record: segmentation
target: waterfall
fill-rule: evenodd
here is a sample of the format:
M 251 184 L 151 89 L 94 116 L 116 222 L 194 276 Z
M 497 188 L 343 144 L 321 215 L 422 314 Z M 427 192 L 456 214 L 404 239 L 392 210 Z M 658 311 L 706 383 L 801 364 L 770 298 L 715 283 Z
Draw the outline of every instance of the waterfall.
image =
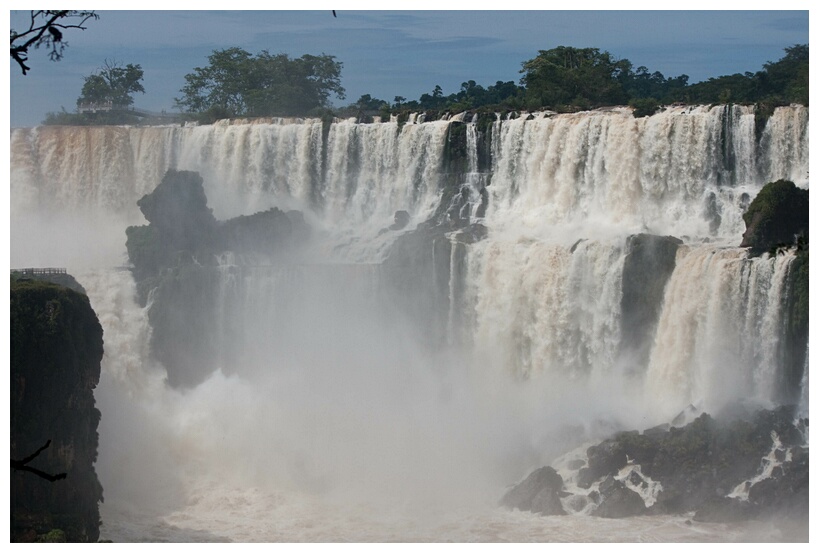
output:
M 764 182 L 785 176 L 807 187 L 807 108 L 779 108 L 769 117 L 758 141 L 754 108 L 738 106 L 670 107 L 653 116 L 636 119 L 624 108 L 560 115 L 536 114 L 495 120 L 487 137 L 480 139 L 477 124 L 450 121 L 358 124 L 353 120 L 300 120 L 222 121 L 210 126 L 170 127 L 43 127 L 11 131 L 13 228 L 15 238 L 45 220 L 29 223 L 26 216 L 47 212 L 52 217 L 90 218 L 89 233 L 100 226 L 97 217 L 117 217 L 110 235 L 141 219 L 134 202 L 152 189 L 168 168 L 194 170 L 202 174 L 209 204 L 220 218 L 276 206 L 304 210 L 309 223 L 319 229 L 323 238 L 315 259 L 347 263 L 379 263 L 389 252 L 397 233 L 383 232 L 398 209 L 410 213 L 410 228 L 430 218 L 439 207 L 447 182 L 444 153 L 450 125 L 464 125 L 464 169 L 454 201 L 462 221 L 475 216 L 485 186 L 490 196 L 484 219 L 490 237 L 475 244 L 460 244 L 452 235 L 447 274 L 441 273 L 432 247 L 432 274 L 421 279 L 445 279 L 447 341 L 492 344 L 500 365 L 519 375 L 560 372 L 568 376 L 615 371 L 614 353 L 619 337 L 619 301 L 624 238 L 636 232 L 682 236 L 692 245 L 703 239 L 736 244 L 745 226 L 740 215 Z M 760 277 L 764 267 L 786 265 L 786 261 L 743 261 L 739 250 L 713 250 L 733 272 L 708 272 L 714 264 L 706 253 L 681 257 L 666 297 L 654 361 L 642 369 L 653 387 L 679 379 L 684 360 L 663 368 L 659 358 L 704 356 L 691 348 L 673 348 L 663 328 L 674 328 L 700 301 L 717 318 L 700 326 L 704 334 L 726 325 L 748 335 L 748 348 L 724 348 L 754 367 L 743 389 L 771 398 L 774 378 L 761 367 L 775 367 L 778 319 L 751 295 L 747 309 L 735 313 L 746 329 L 711 305 L 725 303 L 736 308 L 743 294 L 756 294 L 763 280 L 769 305 L 777 305 L 786 267 L 771 272 L 780 280 Z M 490 173 L 481 173 L 478 161 L 479 139 L 491 142 Z M 217 300 L 225 312 L 235 301 L 235 282 L 221 285 Z M 701 399 L 711 384 L 686 375 L 686 393 Z M 739 286 L 709 300 L 699 282 Z M 223 279 L 236 278 L 243 268 L 226 262 Z M 699 272 L 683 277 L 697 258 Z M 693 336 L 678 337 L 691 346 Z M 684 294 L 687 285 L 696 299 Z
M 761 158 L 765 171 L 757 170 L 753 108 L 727 108 L 719 106 L 710 108 L 670 108 L 650 118 L 633 119 L 627 109 L 496 122 L 492 177 L 493 221 L 502 225 L 506 219 L 531 228 L 583 225 L 675 235 L 733 237 L 743 232 L 741 216 L 743 194 L 754 195 L 763 183 L 780 178 L 792 178 L 803 187 L 807 181 L 806 137 L 800 135 L 807 128 L 804 109 L 778 110 L 765 130 L 790 143 L 787 148 L 771 139 L 763 139 Z M 703 211 L 710 194 L 716 194 L 721 221 L 711 233 Z
M 808 109 L 802 107 L 782 108 L 777 108 L 765 126 L 761 141 L 761 163 L 765 169 L 763 173 L 765 182 L 782 178 L 793 181 L 799 186 L 808 188 L 808 165 L 809 147 L 808 124 Z
M 800 384 L 801 394 L 799 400 L 799 404 L 798 416 L 803 417 L 808 417 L 809 413 L 809 351 L 806 351 L 803 367 L 803 376 Z M 809 346 L 805 350 L 809 350 Z
M 568 114 L 500 114 L 489 125 L 467 115 L 427 123 L 423 114 L 379 123 L 316 119 L 223 121 L 204 126 L 122 127 L 44 127 L 11 130 L 11 266 L 67 266 L 86 288 L 106 333 L 103 375 L 96 395 L 102 412 L 99 472 L 108 500 L 102 516 L 114 536 L 131 540 L 141 535 L 133 504 L 144 506 L 167 527 L 188 528 L 188 515 L 201 522 L 228 497 L 234 510 L 219 535 L 242 536 L 243 520 L 264 521 L 268 540 L 317 535 L 296 524 L 281 535 L 269 528 L 269 512 L 293 522 L 304 512 L 326 514 L 344 528 L 359 525 L 348 537 L 367 540 L 360 520 L 377 520 L 379 536 L 441 536 L 441 528 L 409 535 L 403 516 L 434 505 L 454 513 L 470 505 L 492 510 L 504 487 L 526 470 L 616 430 L 642 428 L 668 421 L 688 405 L 713 413 L 738 402 L 770 407 L 797 397 L 807 412 L 808 363 L 785 377 L 794 252 L 750 258 L 738 245 L 745 227 L 742 214 L 765 183 L 785 177 L 808 189 L 808 108 L 779 107 L 766 119 L 745 106 L 670 106 L 650 117 L 634 118 L 627 107 Z M 155 281 L 146 306 L 140 306 L 124 249 L 126 226 L 146 224 L 135 202 L 156 187 L 169 168 L 200 173 L 209 205 L 219 220 L 275 207 L 301 211 L 312 235 L 296 253 L 279 258 L 227 252 L 170 269 Z M 186 342 L 189 365 L 208 365 L 201 378 L 175 389 L 173 355 L 160 358 L 155 346 Z M 375 514 L 315 505 L 314 494 L 357 505 L 375 500 Z M 172 296 L 179 320 L 157 333 L 151 319 Z M 398 210 L 410 214 L 407 227 L 393 226 Z
M 553 377 L 574 379 L 585 375 L 610 373 L 619 335 L 620 271 L 623 260 L 621 243 L 582 242 L 573 253 L 567 247 L 526 241 L 508 242 L 490 241 L 479 255 L 483 260 L 483 267 L 477 269 L 480 275 L 475 309 L 477 313 L 475 343 L 485 345 L 485 355 L 496 358 L 499 366 L 523 376 L 544 372 Z
M 778 398 L 776 369 L 782 366 L 782 353 L 779 347 L 786 329 L 782 323 L 784 288 L 793 255 L 748 259 L 744 250 L 702 247 L 683 247 L 678 254 L 677 266 L 668 284 L 654 347 L 646 376 L 647 394 L 657 398 L 658 406 L 667 405 L 671 410 L 682 408 L 688 403 L 701 403 L 700 408 L 712 410 L 740 398 L 759 401 L 769 404 Z
M 354 226 L 388 223 L 394 210 L 407 209 L 418 223 L 431 213 L 440 194 L 442 150 L 450 122 L 357 124 L 349 120 L 331 123 L 325 142 L 321 120 L 307 120 L 262 122 L 222 121 L 210 126 L 176 127 L 43 127 L 11 130 L 12 197 L 17 209 L 84 208 L 134 214 L 136 199 L 151 191 L 168 168 L 200 171 L 215 215 L 222 218 L 284 204 L 320 212 L 329 222 Z M 755 145 L 753 108 L 717 107 L 672 107 L 651 117 L 635 119 L 625 109 L 496 121 L 492 127 L 492 197 L 496 221 L 509 211 L 522 212 L 528 225 L 535 219 L 549 225 L 572 223 L 617 224 L 627 228 L 649 227 L 652 232 L 682 235 L 707 235 L 701 213 L 709 193 L 717 193 L 721 210 L 739 209 L 742 193 L 753 195 L 765 182 L 785 178 L 808 187 L 808 108 L 778 108 L 768 120 L 759 143 Z M 468 174 L 477 174 L 475 123 L 467 123 Z M 717 236 L 742 234 L 741 219 L 725 213 Z

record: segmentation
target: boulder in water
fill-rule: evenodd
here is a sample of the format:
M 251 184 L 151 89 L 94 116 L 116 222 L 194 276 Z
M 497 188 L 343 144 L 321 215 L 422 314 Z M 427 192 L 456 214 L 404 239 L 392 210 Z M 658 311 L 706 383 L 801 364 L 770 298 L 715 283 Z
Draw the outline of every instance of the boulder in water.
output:
M 803 447 L 806 419 L 798 421 L 794 406 L 784 406 L 776 409 L 751 412 L 735 409 L 717 420 L 704 413 L 691 422 L 679 428 L 669 425 L 657 426 L 642 434 L 635 431 L 621 433 L 587 449 L 588 465 L 579 469 L 576 481 L 578 486 L 587 489 L 600 482 L 585 498 L 599 504 L 593 515 L 610 518 L 648 514 L 679 514 L 697 510 L 697 521 L 731 521 L 784 515 L 798 521 L 808 514 L 808 449 Z M 532 502 L 539 489 L 537 482 L 547 478 L 535 472 L 504 496 L 503 504 L 530 511 Z M 659 485 L 651 507 L 647 508 L 641 495 L 634 488 L 646 489 L 649 479 Z M 744 482 L 749 500 L 726 498 Z M 640 466 L 640 473 L 634 471 L 624 480 L 620 470 L 629 463 Z M 565 501 L 568 506 L 583 506 L 585 502 L 570 498 Z M 579 468 L 580 463 L 575 463 L 571 469 Z M 770 461 L 778 465 L 770 469 Z
M 647 510 L 644 502 L 641 496 L 636 492 L 630 489 L 622 482 L 610 477 L 600 484 L 600 495 L 602 499 L 599 505 L 592 513 L 593 516 L 605 518 L 621 518 L 645 514 Z
M 806 516 L 808 512 L 809 498 L 809 450 L 805 447 L 794 447 L 790 449 L 791 459 L 776 467 L 769 478 L 761 480 L 750 487 L 748 495 L 749 503 L 764 513 L 783 514 L 791 517 Z
M 563 480 L 553 467 L 546 466 L 533 471 L 529 476 L 506 493 L 501 500 L 500 504 L 511 509 L 515 508 L 524 511 L 529 511 L 544 515 L 566 515 L 560 500 L 560 496 L 563 489 Z
M 410 219 L 410 215 L 407 211 L 403 210 L 395 211 L 394 218 L 394 224 L 387 228 L 390 230 L 395 231 L 404 229 L 409 223 Z
M 619 470 L 627 465 L 629 459 L 640 459 L 644 463 L 650 463 L 656 454 L 657 446 L 656 442 L 648 437 L 641 435 L 636 431 L 620 433 L 613 438 L 591 447 L 587 450 L 588 466 L 581 469 L 578 474 L 578 485 L 583 488 L 589 488 L 593 482 L 607 475 L 612 476 L 617 474 Z
M 608 440 L 591 447 L 587 450 L 588 466 L 581 469 L 578 476 L 578 485 L 583 488 L 589 488 L 593 482 L 606 475 L 614 474 L 627 464 L 627 459 L 626 454 L 621 444 L 614 440 Z

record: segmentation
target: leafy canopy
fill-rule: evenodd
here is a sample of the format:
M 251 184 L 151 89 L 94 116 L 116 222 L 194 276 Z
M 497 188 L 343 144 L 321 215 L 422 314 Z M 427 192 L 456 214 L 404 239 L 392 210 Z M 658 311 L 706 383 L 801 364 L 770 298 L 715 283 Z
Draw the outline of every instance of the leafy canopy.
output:
M 619 78 L 631 72 L 631 63 L 627 60 L 617 60 L 610 54 L 597 48 L 579 48 L 560 46 L 550 50 L 540 50 L 538 56 L 523 63 L 521 83 L 526 87 L 527 106 L 531 107 L 576 105 L 582 107 L 601 105 L 616 105 L 626 103 L 629 98 Z
M 414 101 L 398 96 L 389 110 L 436 110 L 459 111 L 481 108 L 485 110 L 534 110 L 546 108 L 562 112 L 607 106 L 628 104 L 633 107 L 635 116 L 640 117 L 653 114 L 661 106 L 676 102 L 701 104 L 720 103 L 758 104 L 757 117 L 763 120 L 777 106 L 793 102 L 808 106 L 809 94 L 808 45 L 796 45 L 785 49 L 786 55 L 778 61 L 766 63 L 761 71 L 717 77 L 691 85 L 687 74 L 666 78 L 660 71 L 651 72 L 645 65 L 635 68 L 629 59 L 618 59 L 601 49 L 561 46 L 548 50 L 541 50 L 535 58 L 522 63 L 520 84 L 499 82 L 486 88 L 471 80 L 463 83 L 459 92 L 444 96 L 439 86 Z
M 175 99 L 177 106 L 191 113 L 209 112 L 221 116 L 273 116 L 304 115 L 316 109 L 329 107 L 329 98 L 332 93 L 340 99 L 345 99 L 345 91 L 340 82 L 342 63 L 335 60 L 334 56 L 323 54 L 319 56 L 304 55 L 299 58 L 291 58 L 286 54 L 271 55 L 268 51 L 264 50 L 255 56 L 241 48 L 234 47 L 222 50 L 215 50 L 208 58 L 209 66 L 195 68 L 194 72 L 186 75 L 181 97 Z
M 90 104 L 101 104 L 110 102 L 115 106 L 129 106 L 134 103 L 132 94 L 138 92 L 145 92 L 141 82 L 143 78 L 143 71 L 140 65 L 128 64 L 124 67 L 117 62 L 106 60 L 104 65 L 98 72 L 86 77 L 80 96 L 77 101 L 77 105 Z

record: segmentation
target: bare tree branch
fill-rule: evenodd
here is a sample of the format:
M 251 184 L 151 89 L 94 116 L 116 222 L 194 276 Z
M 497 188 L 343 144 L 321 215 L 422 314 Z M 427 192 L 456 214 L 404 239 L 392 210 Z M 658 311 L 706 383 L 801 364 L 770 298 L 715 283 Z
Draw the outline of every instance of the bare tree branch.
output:
M 67 478 L 67 473 L 61 473 L 54 475 L 49 474 L 35 468 L 27 466 L 27 464 L 37 457 L 41 452 L 50 446 L 51 440 L 48 440 L 45 444 L 32 454 L 21 460 L 17 460 L 11 459 L 11 469 L 30 472 L 38 476 L 51 482 Z
M 70 29 L 86 30 L 85 23 L 91 19 L 98 19 L 98 15 L 92 11 L 58 10 L 40 10 L 31 12 L 28 30 L 20 32 L 10 29 L 10 55 L 19 65 L 24 76 L 31 69 L 26 63 L 28 59 L 28 52 L 31 47 L 37 48 L 44 46 L 51 49 L 49 56 L 52 61 L 57 61 L 62 58 L 64 49 L 69 44 L 63 40 L 63 30 Z

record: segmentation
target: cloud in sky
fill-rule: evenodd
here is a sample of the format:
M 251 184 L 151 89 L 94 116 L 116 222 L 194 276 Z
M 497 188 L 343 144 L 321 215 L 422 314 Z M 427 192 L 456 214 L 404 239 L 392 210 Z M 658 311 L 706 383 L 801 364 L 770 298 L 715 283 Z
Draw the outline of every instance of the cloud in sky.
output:
M 295 57 L 305 54 L 330 53 L 343 63 L 342 84 L 347 90 L 346 104 L 365 94 L 390 101 L 397 94 L 414 100 L 439 84 L 447 95 L 458 90 L 462 81 L 474 80 L 485 87 L 499 81 L 519 80 L 521 63 L 536 56 L 538 51 L 560 46 L 596 47 L 670 77 L 686 73 L 693 82 L 717 76 L 761 69 L 763 63 L 781 58 L 785 47 L 808 42 L 808 11 L 800 11 L 428 11 L 339 11 L 337 19 L 328 11 L 101 11 L 99 21 L 89 22 L 87 31 L 69 33 L 65 59 L 52 64 L 42 50 L 31 53 L 31 72 L 23 78 L 16 66 L 10 67 L 11 123 L 14 127 L 38 124 L 48 111 L 73 110 L 85 76 L 95 72 L 107 58 L 143 66 L 146 94 L 134 98 L 141 108 L 172 110 L 187 73 L 207 64 L 207 57 L 213 50 L 239 46 L 255 54 L 264 49 L 274 53 L 285 52 Z M 11 12 L 12 27 L 16 19 L 27 14 Z

